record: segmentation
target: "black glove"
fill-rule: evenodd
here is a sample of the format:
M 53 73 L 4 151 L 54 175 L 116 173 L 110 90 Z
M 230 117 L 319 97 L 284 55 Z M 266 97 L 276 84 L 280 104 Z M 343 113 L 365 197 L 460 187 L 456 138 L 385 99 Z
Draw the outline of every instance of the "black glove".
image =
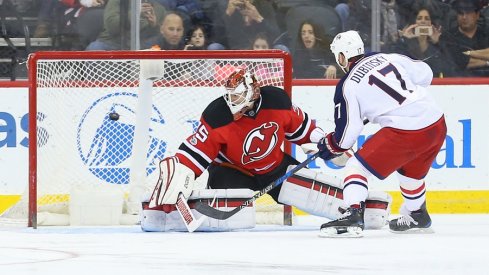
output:
M 348 150 L 339 147 L 334 140 L 334 132 L 331 132 L 324 137 L 318 142 L 317 146 L 320 152 L 319 157 L 323 159 L 324 160 L 329 160 L 336 157 L 340 155 L 345 151 Z

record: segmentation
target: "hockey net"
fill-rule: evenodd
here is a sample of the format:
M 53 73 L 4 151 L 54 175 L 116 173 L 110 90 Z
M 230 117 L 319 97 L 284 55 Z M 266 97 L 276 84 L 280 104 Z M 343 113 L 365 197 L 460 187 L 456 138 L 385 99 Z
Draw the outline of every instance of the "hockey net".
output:
M 272 85 L 282 87 L 290 94 L 291 86 L 291 60 L 285 52 L 273 51 L 129 51 L 107 52 L 39 52 L 31 56 L 29 62 L 29 121 L 29 178 L 28 189 L 18 202 L 1 216 L 13 220 L 27 220 L 28 226 L 70 224 L 70 204 L 74 204 L 72 190 L 91 189 L 93 199 L 103 193 L 110 201 L 110 194 L 121 195 L 127 201 L 134 189 L 134 183 L 154 186 L 158 177 L 158 162 L 165 157 L 173 155 L 182 141 L 196 129 L 202 111 L 214 99 L 222 95 L 224 91 L 223 85 L 228 75 L 237 68 L 245 68 L 255 73 L 261 85 Z M 290 222 L 291 207 L 282 208 L 269 198 L 257 202 L 257 208 L 267 216 L 265 223 Z M 91 201 L 86 199 L 75 202 L 83 207 L 90 207 Z M 120 211 L 128 214 L 124 203 Z

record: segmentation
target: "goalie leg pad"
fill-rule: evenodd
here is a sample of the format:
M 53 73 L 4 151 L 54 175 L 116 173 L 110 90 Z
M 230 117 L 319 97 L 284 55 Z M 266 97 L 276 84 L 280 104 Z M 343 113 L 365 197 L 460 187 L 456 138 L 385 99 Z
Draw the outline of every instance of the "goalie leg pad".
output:
M 346 207 L 343 201 L 343 191 L 341 187 L 341 180 L 335 177 L 326 175 L 321 173 L 317 173 L 312 170 L 306 169 L 302 169 L 295 174 L 287 179 L 282 185 L 281 191 L 279 195 L 279 202 L 294 206 L 310 214 L 327 218 L 333 220 L 339 218 Z M 365 229 L 379 229 L 386 225 L 390 211 L 390 206 L 392 199 L 388 193 L 381 191 L 370 191 L 366 200 L 366 208 L 364 216 Z
M 313 170 L 305 169 L 301 169 L 286 180 L 283 184 L 278 198 L 279 202 L 297 207 L 297 208 L 314 215 L 325 217 L 329 219 L 337 219 L 341 214 L 338 209 L 344 205 L 342 201 L 343 195 L 341 187 L 341 179 L 323 174 L 314 172 Z M 290 170 L 293 166 L 289 166 Z
M 364 219 L 365 229 L 380 229 L 387 224 L 389 220 L 390 208 L 392 201 L 392 197 L 388 193 L 381 191 L 369 191 L 368 197 L 366 201 L 366 207 L 364 215 Z
M 141 227 L 143 231 L 152 232 L 156 232 L 177 231 L 186 232 L 187 229 L 178 212 L 175 205 L 166 204 L 151 208 L 148 203 L 143 203 L 143 210 L 140 217 L 141 221 Z M 229 211 L 240 205 L 246 200 L 252 197 L 254 193 L 251 189 L 207 189 L 203 190 L 197 190 L 193 191 L 188 201 L 191 211 L 197 220 L 203 215 L 193 209 L 194 202 L 202 200 L 211 203 L 215 197 L 214 207 L 220 210 Z M 254 204 L 240 211 L 235 215 L 225 220 L 220 220 L 209 218 L 205 219 L 203 223 L 197 228 L 196 232 L 215 231 L 230 231 L 240 229 L 249 229 L 254 228 L 256 224 L 255 219 L 255 208 Z

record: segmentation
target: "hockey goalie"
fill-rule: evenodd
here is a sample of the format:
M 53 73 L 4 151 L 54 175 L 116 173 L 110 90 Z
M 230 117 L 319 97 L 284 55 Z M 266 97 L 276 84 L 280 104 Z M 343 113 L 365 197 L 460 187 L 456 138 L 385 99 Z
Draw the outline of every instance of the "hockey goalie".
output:
M 193 204 L 198 201 L 207 203 L 215 208 L 229 211 L 253 196 L 254 191 L 260 190 L 285 174 L 289 167 L 300 163 L 280 148 L 285 140 L 306 148 L 306 144 L 316 143 L 325 136 L 324 131 L 315 125 L 315 121 L 293 103 L 283 89 L 270 86 L 260 86 L 252 72 L 241 69 L 232 73 L 225 83 L 226 93 L 209 104 L 202 114 L 197 130 L 182 143 L 174 156 L 165 159 L 160 162 L 160 177 L 152 193 L 143 203 L 143 210 L 141 214 L 141 226 L 144 231 L 222 231 L 251 228 L 255 227 L 255 214 L 254 205 L 249 205 L 228 219 L 222 220 L 208 218 L 193 210 Z M 341 215 L 342 203 L 342 182 L 337 178 L 305 169 L 301 169 L 282 184 L 267 192 L 276 202 L 294 206 L 306 212 L 331 219 L 336 219 Z M 391 198 L 386 192 L 371 192 L 366 202 L 365 221 L 365 228 L 381 228 L 386 224 Z M 202 175 L 204 171 L 208 171 L 208 178 L 204 184 L 204 189 L 197 184 L 196 178 Z M 344 165 L 350 153 L 348 152 L 332 160 L 338 165 Z

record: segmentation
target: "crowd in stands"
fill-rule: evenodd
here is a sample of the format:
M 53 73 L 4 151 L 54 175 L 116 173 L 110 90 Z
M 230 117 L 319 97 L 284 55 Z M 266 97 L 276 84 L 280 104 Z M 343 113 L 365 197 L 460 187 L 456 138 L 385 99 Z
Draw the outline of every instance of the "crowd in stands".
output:
M 339 78 L 344 74 L 337 65 L 329 48 L 333 36 L 338 32 L 351 29 L 359 31 L 364 40 L 367 52 L 371 50 L 372 0 L 156 0 L 141 0 L 139 41 L 140 49 L 146 49 L 155 46 L 168 50 L 236 50 L 243 49 L 256 50 L 272 48 L 287 51 L 293 56 L 293 78 Z M 489 76 L 489 0 L 382 0 L 378 13 L 381 20 L 380 51 L 391 53 L 400 53 L 429 63 L 436 77 Z M 131 11 L 129 1 L 113 0 L 2 0 L 10 3 L 20 13 L 26 13 L 30 6 L 34 7 L 38 21 L 32 33 L 33 38 L 49 37 L 57 38 L 53 50 L 114 50 L 129 49 Z M 125 10 L 120 8 L 125 2 L 127 6 Z M 292 13 L 299 7 L 303 8 L 298 12 Z M 329 13 L 322 17 L 323 10 Z M 121 10 L 128 13 L 121 16 Z

